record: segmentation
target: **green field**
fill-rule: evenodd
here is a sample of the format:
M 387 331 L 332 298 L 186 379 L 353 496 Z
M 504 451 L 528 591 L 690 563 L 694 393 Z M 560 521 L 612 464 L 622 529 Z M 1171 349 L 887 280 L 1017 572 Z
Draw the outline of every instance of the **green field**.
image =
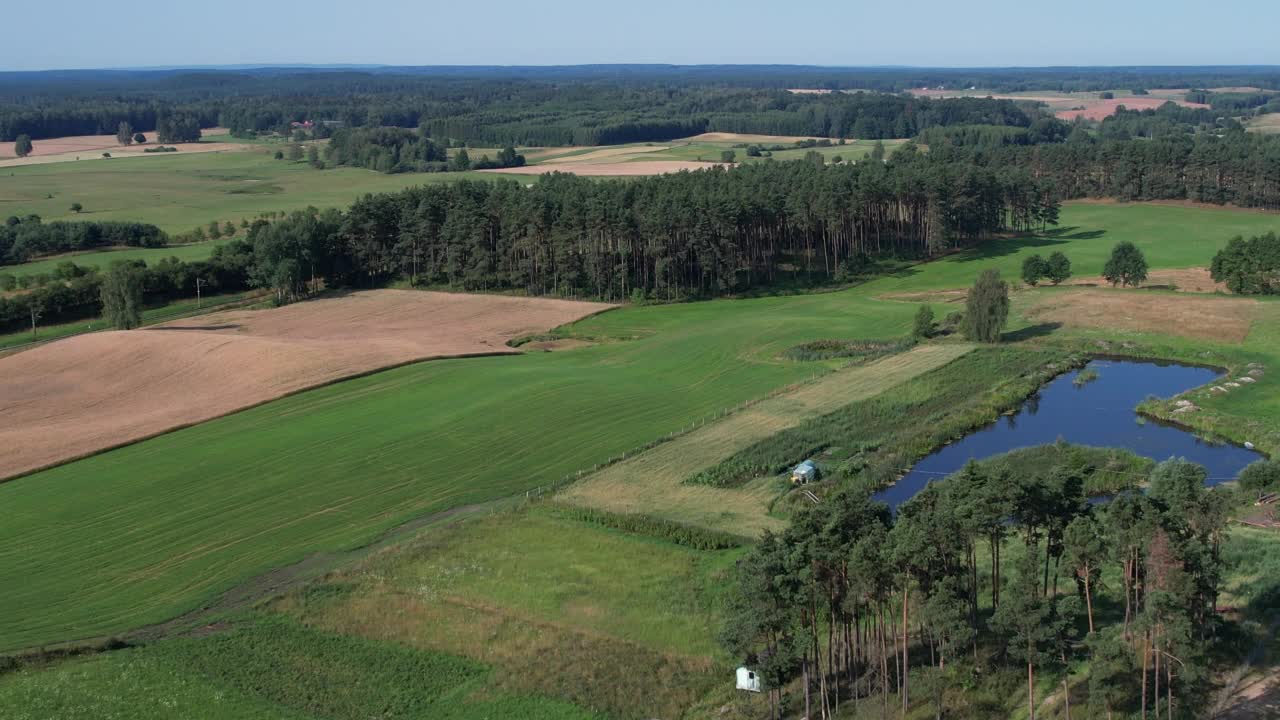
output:
M 406 648 L 313 630 L 280 617 L 259 617 L 205 639 L 176 639 L 146 647 L 72 661 L 48 672 L 22 672 L 0 679 L 0 704 L 7 718 L 30 720 L 53 718 L 190 718 L 216 720 L 253 717 L 274 720 L 296 720 L 317 716 L 358 720 L 370 717 L 370 708 L 379 708 L 377 717 L 398 718 L 430 717 L 451 720 L 485 720 L 502 717 L 519 717 L 537 720 L 589 720 L 599 716 L 562 701 L 536 695 L 492 692 L 493 671 L 485 664 L 452 655 Z
M 213 221 L 236 223 L 267 211 L 288 211 L 308 207 L 345 207 L 362 194 L 395 190 L 427 183 L 452 181 L 462 177 L 491 178 L 481 173 L 449 173 L 388 175 L 347 167 L 318 171 L 304 163 L 273 159 L 271 150 L 150 157 L 119 158 L 93 163 L 53 163 L 7 168 L 0 172 L 0 216 L 38 214 L 45 220 L 129 220 L 153 223 L 170 233 L 183 233 Z M 68 209 L 74 201 L 83 204 L 84 211 L 77 214 Z
M 0 275 L 8 274 L 16 276 L 37 275 L 44 273 L 51 273 L 58 264 L 68 261 L 82 267 L 95 267 L 103 269 L 112 262 L 141 260 L 151 264 L 170 257 L 175 257 L 184 261 L 194 261 L 204 259 L 210 256 L 214 248 L 224 241 L 210 241 L 201 243 L 186 244 L 160 248 L 127 248 L 73 253 L 38 260 L 18 265 L 0 266 Z
M 1230 235 L 1280 226 L 1277 216 L 1154 206 L 1073 205 L 1063 209 L 1063 231 L 1054 237 L 996 242 L 839 293 L 626 308 L 580 322 L 570 332 L 589 337 L 635 338 L 565 352 L 423 363 L 323 388 L 0 486 L 6 520 L 0 530 L 0 578 L 18 578 L 0 599 L 0 650 L 119 632 L 189 610 L 256 574 L 320 551 L 353 547 L 412 517 L 544 486 L 694 421 L 822 370 L 824 366 L 779 360 L 780 351 L 803 341 L 843 337 L 889 337 L 905 334 L 916 304 L 877 299 L 886 293 L 963 287 L 982 268 L 995 265 L 1014 276 L 1023 255 L 1060 249 L 1070 254 L 1079 274 L 1098 271 L 1111 244 L 1126 238 L 1142 245 L 1155 268 L 1203 265 Z M 1276 406 L 1280 394 L 1262 382 L 1248 395 L 1206 400 L 1207 411 L 1235 418 Z M 1280 360 L 1271 331 L 1250 338 L 1245 349 Z M 1170 346 L 1186 355 L 1194 346 L 1180 340 Z

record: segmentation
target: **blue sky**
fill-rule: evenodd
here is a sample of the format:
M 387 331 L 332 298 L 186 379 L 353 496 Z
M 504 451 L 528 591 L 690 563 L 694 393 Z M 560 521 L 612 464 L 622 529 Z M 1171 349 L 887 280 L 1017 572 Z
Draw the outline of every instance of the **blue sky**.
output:
M 164 13 L 154 12 L 155 4 L 125 6 L 93 0 L 50 0 L 24 6 L 21 31 L 8 30 L 0 43 L 0 70 L 264 63 L 475 64 L 564 64 L 625 62 L 957 66 L 1280 64 L 1280 43 L 1273 38 L 1280 21 L 1280 1 L 1257 0 L 1211 3 L 1182 0 L 1078 0 L 1070 4 L 1034 0 L 874 2 L 859 0 L 714 0 L 646 0 L 622 3 L 605 0 L 514 0 L 389 2 L 385 0 L 303 0 L 299 2 L 182 2 L 166 4 Z

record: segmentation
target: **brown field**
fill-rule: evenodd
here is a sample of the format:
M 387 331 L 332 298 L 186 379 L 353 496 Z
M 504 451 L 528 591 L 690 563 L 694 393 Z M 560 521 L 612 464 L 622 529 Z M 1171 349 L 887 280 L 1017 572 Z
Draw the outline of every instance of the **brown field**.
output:
M 1242 342 L 1247 336 L 1258 309 L 1258 302 L 1249 299 L 1230 297 L 1199 297 L 1188 295 L 1157 294 L 1146 291 L 1124 290 L 1082 289 L 1076 291 L 1052 293 L 1037 302 L 1024 314 L 1028 319 L 1061 323 L 1067 326 L 1162 334 L 1229 342 Z
M 1174 289 L 1181 292 L 1202 293 L 1228 293 L 1226 286 L 1213 280 L 1207 268 L 1186 268 L 1181 269 L 1153 270 L 1149 272 L 1147 280 L 1141 286 L 1145 288 L 1161 288 Z M 1100 276 L 1075 278 L 1065 284 L 1071 285 L 1094 286 L 1108 286 L 1108 281 Z
M 625 146 L 609 147 L 581 154 L 552 157 L 541 161 L 543 165 L 558 164 L 568 164 L 592 162 L 599 160 L 661 151 L 669 149 L 670 145 L 657 145 L 637 147 L 629 145 Z
M 820 136 L 793 136 L 749 134 L 718 132 L 709 132 L 686 138 L 682 138 L 680 142 L 731 142 L 754 143 L 779 143 L 784 144 L 807 140 L 821 140 Z
M 725 488 L 683 484 L 683 479 L 728 457 L 756 441 L 854 402 L 875 396 L 899 384 L 944 365 L 972 350 L 970 345 L 927 345 L 865 365 L 834 372 L 816 381 L 779 394 L 604 469 L 568 487 L 557 498 L 566 503 L 603 509 L 611 512 L 653 514 L 688 524 L 710 527 L 753 537 L 766 529 L 779 530 L 786 522 L 768 514 L 768 505 L 779 493 L 773 478 L 760 478 L 741 487 Z
M 1110 100 L 1101 100 L 1096 93 L 995 94 L 982 90 L 960 90 L 922 88 L 910 90 L 913 95 L 932 98 L 971 97 L 987 97 L 1017 101 L 1031 101 L 1044 103 L 1059 119 L 1070 120 L 1079 115 L 1091 120 L 1099 120 L 1114 113 L 1119 104 L 1131 110 L 1154 109 L 1170 101 L 1186 107 L 1207 108 L 1207 105 L 1187 102 L 1184 98 L 1187 89 L 1152 89 L 1149 95 L 1134 96 L 1122 90 L 1116 91 L 1118 96 Z
M 304 302 L 269 310 L 230 310 L 140 330 L 94 333 L 68 338 L 0 359 L 0 446 L 6 449 L 0 478 L 10 477 L 240 410 L 303 389 L 374 370 L 418 360 L 464 355 L 519 352 L 504 344 L 513 337 L 549 329 L 611 307 L 604 304 L 558 300 L 394 290 L 378 290 Z
M 1078 116 L 1082 116 L 1090 120 L 1100 120 L 1113 114 L 1118 106 L 1122 105 L 1131 110 L 1138 110 L 1155 109 L 1171 101 L 1184 107 L 1193 108 L 1209 108 L 1206 104 L 1188 102 L 1184 100 L 1169 97 L 1147 96 L 1115 97 L 1111 100 L 1091 99 L 1076 104 L 1084 106 L 1083 110 L 1070 109 L 1057 111 L 1054 116 L 1063 120 L 1071 120 Z
M 551 172 L 562 172 L 591 177 L 615 177 L 648 176 L 679 172 L 685 170 L 697 170 L 715 167 L 727 167 L 721 163 L 685 161 L 573 162 L 576 158 L 568 158 L 551 166 L 549 160 L 540 165 L 484 170 L 479 172 L 519 175 L 539 175 Z M 635 148 L 627 148 L 633 152 Z
M 148 141 L 145 145 L 120 146 L 114 135 L 74 136 L 33 141 L 33 153 L 25 158 L 18 158 L 14 153 L 13 143 L 0 144 L 0 167 L 4 167 L 74 161 L 101 160 L 103 152 L 109 152 L 113 157 L 134 156 L 147 156 L 146 149 L 157 146 L 155 132 L 144 133 Z M 246 149 L 252 146 L 234 142 L 175 143 L 179 153 L 203 153 Z M 210 128 L 202 131 L 204 138 L 224 136 L 230 139 L 226 128 Z M 172 155 L 168 153 L 153 153 L 157 156 Z

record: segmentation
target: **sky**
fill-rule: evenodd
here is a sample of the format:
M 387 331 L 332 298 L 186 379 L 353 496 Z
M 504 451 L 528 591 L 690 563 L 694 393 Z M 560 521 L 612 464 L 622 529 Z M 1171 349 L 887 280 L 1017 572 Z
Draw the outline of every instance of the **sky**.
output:
M 23 30 L 6 32 L 0 42 L 0 70 L 260 64 L 537 65 L 600 63 L 755 63 L 964 67 L 1076 65 L 1135 65 L 1280 64 L 1280 48 L 1273 31 L 1280 26 L 1280 3 L 1275 0 L 1230 0 L 1218 3 L 1184 0 L 1079 0 L 1070 4 L 1030 0 L 871 2 L 863 0 L 649 0 L 626 2 L 603 0 L 490 0 L 472 1 L 305 0 L 301 2 L 181 2 L 128 8 L 98 0 L 50 0 L 25 6 Z

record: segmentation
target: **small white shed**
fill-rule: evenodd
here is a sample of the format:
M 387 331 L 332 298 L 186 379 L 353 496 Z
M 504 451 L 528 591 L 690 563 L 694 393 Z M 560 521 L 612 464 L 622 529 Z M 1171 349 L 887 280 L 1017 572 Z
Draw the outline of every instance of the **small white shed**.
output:
M 800 485 L 807 484 L 817 479 L 818 473 L 818 469 L 813 460 L 806 460 L 794 468 L 791 475 L 791 480 L 793 484 Z
M 757 674 L 746 667 L 739 667 L 736 672 L 736 683 L 737 689 L 753 692 L 762 692 L 760 680 Z

